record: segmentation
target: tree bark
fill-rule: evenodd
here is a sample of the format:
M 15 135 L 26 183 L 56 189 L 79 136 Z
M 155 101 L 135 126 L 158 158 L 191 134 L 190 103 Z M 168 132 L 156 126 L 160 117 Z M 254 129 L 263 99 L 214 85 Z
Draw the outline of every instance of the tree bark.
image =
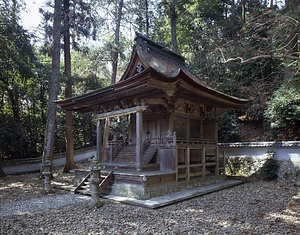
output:
M 117 12 L 117 20 L 115 34 L 114 49 L 112 65 L 112 71 L 111 84 L 114 84 L 116 81 L 117 71 L 119 54 L 120 42 L 120 27 L 122 15 L 123 1 L 124 0 L 119 0 L 119 2 Z
M 69 99 L 72 95 L 72 88 L 71 65 L 70 45 L 70 41 L 69 10 L 69 0 L 64 0 L 64 64 L 65 66 L 64 71 L 66 79 L 65 97 Z M 68 174 L 71 170 L 75 168 L 74 153 L 73 127 L 73 122 L 72 111 L 67 110 L 66 113 L 66 128 L 65 132 L 66 138 L 66 163 L 63 172 Z
M 300 59 L 299 55 L 295 52 L 298 52 L 298 42 L 299 36 L 298 32 L 292 31 L 290 31 L 287 35 L 287 43 L 286 48 L 289 54 L 294 57 L 294 56 L 299 58 Z M 299 9 L 297 7 L 299 6 L 300 2 L 300 0 L 286 0 L 285 2 L 287 10 L 293 13 L 294 13 L 295 9 Z M 293 71 L 292 66 L 288 65 L 284 67 L 284 76 L 286 80 L 291 80 L 293 76 Z
M 145 0 L 145 9 L 146 25 L 146 36 L 149 37 L 150 22 L 149 15 L 149 5 L 148 0 Z
M 51 166 L 52 164 L 54 149 L 55 134 L 56 120 L 56 105 L 54 102 L 57 98 L 59 87 L 60 65 L 60 45 L 61 23 L 62 0 L 55 0 L 54 18 L 53 29 L 53 37 L 52 46 L 53 44 L 52 53 L 52 65 L 51 76 L 48 105 L 46 126 L 44 143 L 43 158 L 44 165 L 46 165 L 49 161 Z
M 177 53 L 178 52 L 177 37 L 177 32 L 176 28 L 177 22 L 176 5 L 175 0 L 172 0 L 170 8 L 170 14 L 171 28 L 171 32 L 172 48 L 173 52 Z

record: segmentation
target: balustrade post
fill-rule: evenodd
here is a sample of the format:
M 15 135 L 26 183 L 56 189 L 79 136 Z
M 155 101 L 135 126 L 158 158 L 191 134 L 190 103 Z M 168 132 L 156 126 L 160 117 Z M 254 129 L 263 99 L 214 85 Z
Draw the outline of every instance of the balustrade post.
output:
M 173 133 L 173 145 L 176 146 L 177 142 L 177 138 L 175 130 Z

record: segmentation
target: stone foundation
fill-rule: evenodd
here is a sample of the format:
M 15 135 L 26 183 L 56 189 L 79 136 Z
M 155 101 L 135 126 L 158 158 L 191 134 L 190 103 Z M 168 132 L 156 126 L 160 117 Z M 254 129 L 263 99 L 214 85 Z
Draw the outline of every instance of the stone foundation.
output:
M 121 196 L 144 200 L 151 198 L 165 195 L 187 189 L 189 189 L 201 186 L 218 182 L 223 181 L 227 178 L 224 174 L 219 176 L 210 176 L 203 179 L 201 178 L 188 181 L 177 182 L 175 181 L 162 182 L 158 184 L 150 184 L 147 181 L 148 177 L 139 177 L 141 178 L 136 177 L 134 181 L 133 177 L 130 181 L 126 178 L 122 180 L 120 177 L 115 182 L 112 187 L 111 193 L 118 196 Z

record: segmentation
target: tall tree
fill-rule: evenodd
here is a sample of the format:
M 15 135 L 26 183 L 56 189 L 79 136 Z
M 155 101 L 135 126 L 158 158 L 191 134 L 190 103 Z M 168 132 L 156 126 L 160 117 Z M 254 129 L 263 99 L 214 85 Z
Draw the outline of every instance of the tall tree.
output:
M 183 48 L 187 38 L 189 37 L 190 31 L 189 33 L 191 22 L 188 20 L 192 20 L 192 16 L 190 19 L 190 11 L 192 7 L 196 1 L 186 0 L 162 0 L 157 6 L 157 13 L 158 17 L 155 20 L 155 24 L 152 36 L 155 41 L 161 42 L 165 45 L 172 49 L 176 53 L 183 53 Z
M 120 29 L 122 16 L 123 2 L 124 4 L 123 0 L 119 0 L 118 2 L 117 13 L 117 18 L 115 30 L 114 48 L 112 62 L 112 71 L 111 84 L 114 84 L 116 81 L 117 72 L 118 66 L 118 62 L 120 50 Z
M 65 96 L 66 98 L 70 98 L 72 95 L 72 87 L 71 64 L 71 60 L 70 37 L 70 16 L 69 18 L 70 10 L 70 0 L 64 0 L 63 6 L 64 26 L 63 30 L 64 40 L 64 71 L 66 79 Z M 63 172 L 67 173 L 71 170 L 75 168 L 74 153 L 73 127 L 73 122 L 72 111 L 67 110 L 66 113 L 66 135 L 65 133 L 66 139 L 66 163 Z
M 50 174 L 53 157 L 54 151 L 55 134 L 56 122 L 56 105 L 54 102 L 57 98 L 59 88 L 60 68 L 60 52 L 61 46 L 60 48 L 61 24 L 62 4 L 62 0 L 55 0 L 54 12 L 53 33 L 53 37 L 52 44 L 53 42 L 52 51 L 52 69 L 50 85 L 48 106 L 47 119 L 45 134 L 44 146 L 43 157 L 43 166 L 44 168 L 43 173 L 45 177 L 45 184 L 44 188 L 47 192 L 51 190 L 51 185 Z
M 88 1 L 76 0 L 63 0 L 63 10 L 61 18 L 64 26 L 62 29 L 63 38 L 64 60 L 64 72 L 66 84 L 65 85 L 65 97 L 68 98 L 72 96 L 72 92 L 73 80 L 71 70 L 71 43 L 73 50 L 79 50 L 86 49 L 86 45 L 81 46 L 79 43 L 84 36 L 86 38 L 91 37 L 95 40 L 95 32 L 97 27 L 97 23 L 93 12 L 92 5 L 93 2 Z M 64 172 L 69 172 L 70 170 L 75 168 L 74 153 L 73 123 L 73 117 L 72 112 L 66 110 L 65 136 L 66 162 Z M 49 36 L 53 29 L 49 23 L 49 22 L 53 21 L 53 15 L 50 11 L 46 11 L 42 9 L 41 12 L 44 18 L 45 40 L 45 50 L 46 52 L 49 44 L 52 40 Z
M 170 3 L 170 14 L 169 12 L 170 18 L 171 32 L 171 36 L 172 48 L 173 52 L 178 52 L 177 37 L 177 19 L 176 4 L 176 0 L 172 0 Z

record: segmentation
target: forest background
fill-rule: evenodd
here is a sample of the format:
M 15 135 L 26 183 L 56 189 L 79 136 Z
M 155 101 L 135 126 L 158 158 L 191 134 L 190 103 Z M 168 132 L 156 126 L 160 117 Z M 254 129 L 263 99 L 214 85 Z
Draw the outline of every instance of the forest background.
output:
M 130 57 L 136 31 L 178 53 L 185 57 L 191 71 L 202 81 L 214 88 L 231 95 L 250 100 L 249 104 L 241 110 L 219 115 L 219 142 L 286 140 L 300 140 L 300 53 L 299 49 L 300 15 L 300 0 L 277 1 L 273 0 L 118 0 L 59 0 L 62 6 L 61 17 L 61 41 L 59 47 L 64 57 L 60 59 L 58 99 L 82 94 L 116 82 L 126 67 Z M 52 40 L 54 12 L 54 1 L 49 1 L 39 10 L 43 20 L 33 34 L 25 30 L 20 19 L 20 13 L 27 1 L 19 0 L 2 0 L 0 4 L 0 154 L 1 160 L 39 157 L 43 154 L 49 95 L 51 88 L 51 69 L 54 49 Z M 54 152 L 66 151 L 66 127 L 72 125 L 72 141 L 75 149 L 96 145 L 96 126 L 92 119 L 92 114 L 79 115 L 74 112 L 68 119 L 65 112 L 58 110 L 56 118 L 56 124 Z M 113 123 L 114 128 L 118 130 L 118 123 Z

